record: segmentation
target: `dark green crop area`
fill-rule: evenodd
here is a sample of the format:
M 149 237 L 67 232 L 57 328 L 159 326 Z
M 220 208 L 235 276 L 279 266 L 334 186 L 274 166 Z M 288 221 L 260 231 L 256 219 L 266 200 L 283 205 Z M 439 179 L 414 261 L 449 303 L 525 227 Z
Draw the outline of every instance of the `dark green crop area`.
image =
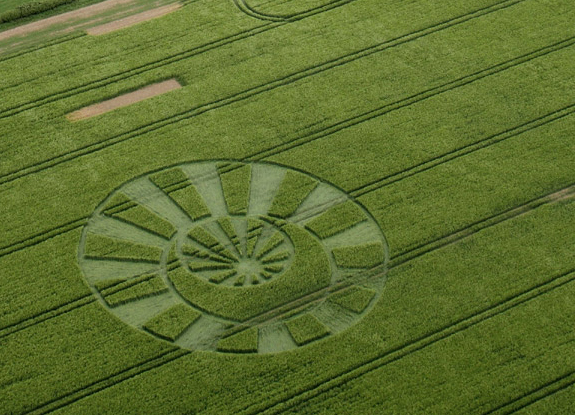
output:
M 290 0 L 195 0 L 166 16 L 100 36 L 68 36 L 0 57 L 0 415 L 50 414 L 251 415 L 261 414 L 390 415 L 572 415 L 575 411 L 575 3 L 571 0 Z M 173 78 L 183 87 L 91 118 L 70 122 L 68 113 Z M 262 323 L 286 317 L 285 336 L 295 347 L 279 353 L 260 353 Z M 310 307 L 332 291 L 326 310 L 339 310 L 339 324 L 354 320 L 348 328 L 329 327 Z M 361 274 L 363 285 L 330 287 L 330 270 L 338 265 L 349 280 Z M 286 166 L 264 178 L 276 188 L 254 188 L 261 164 Z M 188 174 L 195 162 L 221 162 L 199 181 Z M 106 277 L 91 287 L 80 260 L 88 261 Z M 256 192 L 267 213 L 242 222 Z M 246 252 L 252 262 L 265 261 L 265 268 L 231 269 Z M 82 232 L 101 208 L 100 235 Z M 380 228 L 388 245 L 368 239 L 373 222 Z M 210 181 L 218 179 L 222 190 L 205 197 Z M 217 318 L 233 320 L 216 336 Z M 184 305 L 171 302 L 174 288 L 186 299 Z M 214 350 L 179 347 L 193 337 L 194 343 Z M 22 3 L 11 0 L 0 6 L 0 14 Z M 178 241 L 180 227 L 197 220 Z M 164 192 L 162 201 L 149 202 L 153 194 Z M 121 229 L 133 229 L 126 244 Z M 386 281 L 381 293 L 372 281 Z M 230 214 L 213 214 L 216 205 Z M 138 300 L 148 308 L 130 308 Z M 202 310 L 214 310 L 211 322 Z M 350 237 L 347 247 L 335 242 Z M 186 255 L 195 261 L 176 263 Z M 123 261 L 118 274 L 112 264 Z

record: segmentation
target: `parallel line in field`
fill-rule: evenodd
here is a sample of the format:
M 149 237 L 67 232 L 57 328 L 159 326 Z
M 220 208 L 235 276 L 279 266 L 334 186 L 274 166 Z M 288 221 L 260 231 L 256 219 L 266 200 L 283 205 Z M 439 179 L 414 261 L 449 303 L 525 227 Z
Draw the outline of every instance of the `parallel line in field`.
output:
M 354 189 L 349 192 L 355 198 L 360 197 L 375 190 L 385 187 L 425 171 L 430 170 L 442 164 L 475 152 L 511 138 L 515 137 L 556 121 L 569 116 L 575 113 L 575 104 L 570 105 L 542 116 L 530 121 L 490 136 L 470 144 L 435 157 L 401 171 L 396 172 L 361 186 Z
M 350 194 L 355 197 L 362 196 L 369 192 L 374 191 L 399 180 L 430 169 L 438 165 L 477 150 L 483 149 L 504 139 L 510 138 L 563 118 L 564 117 L 572 114 L 574 104 L 552 112 L 520 125 L 491 136 L 476 143 L 442 155 L 410 168 L 375 181 L 367 185 L 359 187 L 350 191 Z M 36 245 L 47 240 L 83 226 L 87 223 L 88 217 L 84 217 L 75 220 L 9 245 L 0 248 L 0 258 L 7 255 L 11 254 Z M 485 144 L 479 148 L 478 143 Z M 181 187 L 175 186 L 176 191 Z
M 575 371 L 571 371 L 551 381 L 544 384 L 539 387 L 519 396 L 512 400 L 502 405 L 496 407 L 482 414 L 483 415 L 510 415 L 520 410 L 561 391 L 575 385 Z
M 433 332 L 420 337 L 383 354 L 353 367 L 349 370 L 327 380 L 319 382 L 281 399 L 271 404 L 265 404 L 255 408 L 251 405 L 242 409 L 240 413 L 247 414 L 279 414 L 298 405 L 329 391 L 334 388 L 342 386 L 371 372 L 394 362 L 470 328 L 480 323 L 504 313 L 520 305 L 539 297 L 567 284 L 575 281 L 575 268 L 547 281 L 520 293 L 509 297 L 472 315 L 461 319 L 454 323 Z
M 410 177 L 414 175 L 425 171 L 456 158 L 487 147 L 508 138 L 510 138 L 563 118 L 573 113 L 574 104 L 552 112 L 540 117 L 486 138 L 468 146 L 449 152 L 407 169 L 389 175 L 368 184 L 348 191 L 354 197 L 359 197 L 405 178 Z M 47 240 L 83 226 L 87 223 L 88 217 L 83 217 L 40 233 L 33 236 L 5 246 L 0 248 L 0 258 L 36 245 Z M 175 190 L 180 189 L 176 185 Z M 482 142 L 483 146 L 479 146 Z
M 420 349 L 452 335 L 459 331 L 466 329 L 468 326 L 464 326 L 457 330 L 452 330 L 449 334 L 445 335 L 445 331 L 452 327 L 454 327 L 463 323 L 471 321 L 480 314 L 486 312 L 484 311 L 477 314 L 467 317 L 447 326 L 442 329 L 425 336 L 423 336 L 387 353 L 381 357 L 385 357 L 393 353 L 397 353 L 405 349 L 409 352 L 404 355 L 409 354 Z M 91 388 L 95 384 L 100 385 L 93 392 L 87 393 L 81 393 L 85 388 L 82 388 L 72 393 L 53 400 L 36 408 L 38 410 L 40 410 L 48 405 L 57 405 L 57 409 L 83 398 L 121 382 L 123 380 L 117 380 L 113 382 L 108 382 L 109 377 L 102 380 L 94 382 L 86 388 Z M 526 292 L 530 292 L 534 290 L 538 290 L 542 287 L 547 286 L 571 274 L 570 280 L 575 279 L 575 269 L 556 277 L 552 280 L 537 286 L 526 291 Z M 487 311 L 498 307 L 503 303 L 513 301 L 522 296 L 525 292 L 511 297 L 488 308 Z M 380 360 L 381 356 L 359 366 L 360 368 L 367 364 L 373 365 L 373 362 Z M 553 289 L 570 281 L 560 281 L 551 288 L 546 291 Z M 130 376 L 125 379 L 132 378 L 138 374 L 134 367 L 133 367 L 128 370 L 133 370 L 137 373 L 131 372 Z M 419 346 L 415 344 L 423 342 L 427 342 L 427 343 Z M 445 245 L 441 245 L 434 249 L 439 249 Z M 395 357 L 394 360 L 397 360 L 402 357 Z M 153 366 L 156 367 L 162 366 L 161 364 Z M 469 327 L 476 324 L 478 323 L 472 323 Z M 475 232 L 477 232 L 482 229 L 476 229 Z M 46 412 L 50 412 L 55 409 L 51 409 Z M 73 400 L 69 397 L 73 395 Z M 507 217 L 506 219 L 511 219 L 511 217 Z M 245 408 L 242 410 L 249 409 L 250 408 Z M 437 339 L 437 336 L 442 337 Z M 407 350 L 408 347 L 412 347 L 408 350 Z M 515 307 L 514 306 L 508 307 L 509 308 Z M 492 227 L 492 224 L 488 225 Z M 68 403 L 62 403 L 64 402 L 70 402 Z M 147 369 L 143 371 L 150 370 Z M 188 354 L 189 352 L 184 354 Z
M 5 55 L 0 57 L 0 63 L 37 51 L 53 46 L 67 42 L 87 35 L 84 32 L 72 33 L 74 34 L 58 37 L 51 41 L 38 45 L 33 46 L 19 51 L 14 53 Z
M 387 271 L 378 266 L 356 274 L 353 280 L 356 284 L 360 279 L 366 281 L 383 277 L 385 273 L 406 263 L 445 246 L 458 242 L 475 234 L 505 221 L 514 218 L 546 204 L 550 204 L 561 198 L 575 197 L 575 182 L 571 186 L 547 194 L 531 200 L 522 205 L 508 209 L 498 214 L 487 217 L 473 223 L 461 229 L 456 230 L 447 235 L 441 236 L 433 240 L 391 256 Z M 291 313 L 293 309 L 300 307 L 302 302 L 308 303 L 321 300 L 322 296 L 328 292 L 334 293 L 345 289 L 352 283 L 348 280 L 331 287 L 317 290 L 266 312 L 236 326 L 224 333 L 223 338 L 231 335 L 244 329 Z
M 69 222 L 51 229 L 41 232 L 30 237 L 0 248 L 0 258 L 46 241 L 50 239 L 76 229 L 79 229 L 87 223 L 88 217 L 84 217 Z
M 555 196 L 559 194 L 568 195 L 575 192 L 575 182 L 569 186 L 563 188 L 544 195 L 517 206 L 508 209 L 498 214 L 492 215 L 481 220 L 474 222 L 447 235 L 442 236 L 433 240 L 416 246 L 394 255 L 390 259 L 390 268 L 395 267 L 447 245 L 458 241 L 488 227 L 493 226 L 545 204 L 553 202 Z M 85 300 L 86 296 L 70 302 L 56 306 L 41 313 L 0 329 L 0 338 L 12 333 L 34 325 L 36 320 L 38 322 L 51 318 L 69 311 L 66 307 L 71 307 L 75 308 L 76 302 L 80 303 Z M 44 314 L 50 314 L 49 318 L 43 318 Z M 74 228 L 61 233 L 67 232 L 77 228 Z M 5 330 L 10 332 L 6 335 Z
M 116 384 L 124 381 L 146 372 L 192 353 L 191 351 L 176 349 L 178 350 L 171 349 L 159 355 L 125 369 L 105 378 L 78 389 L 62 397 L 55 398 L 32 409 L 20 413 L 25 414 L 37 415 L 49 413 L 71 404 L 83 398 L 108 388 Z
M 111 76 L 98 79 L 79 86 L 45 96 L 24 104 L 17 105 L 0 111 L 0 119 L 62 99 L 66 98 L 117 82 L 122 81 L 145 72 L 163 67 L 233 43 L 284 25 L 285 21 L 280 23 L 269 23 L 213 41 L 173 55 L 129 69 Z M 468 16 L 472 19 L 521 3 L 528 0 L 504 0 L 495 4 L 430 26 L 369 47 L 350 53 L 354 54 L 363 54 L 377 48 L 384 48 L 389 44 L 414 36 L 419 38 L 436 31 L 440 26 L 444 29 L 460 23 L 460 19 L 469 20 Z M 350 55 L 345 55 L 334 60 L 342 59 Z M 308 70 L 310 68 L 300 71 L 301 72 Z M 327 60 L 324 64 L 331 62 Z
M 494 6 L 462 16 L 417 32 L 412 33 L 358 52 L 354 52 L 275 80 L 243 91 L 239 93 L 207 103 L 136 128 L 120 134 L 41 161 L 0 176 L 0 186 L 31 174 L 39 172 L 77 158 L 109 147 L 116 144 L 135 138 L 188 119 L 253 97 L 293 83 L 336 67 L 341 66 L 359 59 L 412 41 L 471 20 L 509 7 L 525 0 L 507 0 Z M 352 126 L 384 114 L 374 115 L 378 111 L 391 112 L 391 106 L 412 105 L 404 99 L 343 121 L 303 137 L 296 138 L 295 142 L 303 144 L 303 140 L 312 141 L 323 136 L 315 138 L 310 136 L 321 134 L 328 135 L 345 128 L 346 123 Z M 255 153 L 252 157 L 267 157 L 267 153 L 280 146 L 274 146 L 266 150 Z M 504 63 L 485 69 L 488 70 L 506 64 Z M 452 84 L 448 83 L 436 88 L 438 89 Z M 478 76 L 482 71 L 468 76 Z M 433 92 L 424 91 L 431 94 L 427 98 L 433 96 Z M 538 53 L 535 51 L 525 56 Z M 416 94 L 410 98 L 416 97 L 421 94 Z M 365 120 L 366 114 L 371 117 Z M 551 45 L 546 48 L 557 46 Z
M 167 57 L 126 70 L 107 77 L 102 78 L 62 91 L 48 95 L 29 102 L 4 109 L 0 113 L 0 119 L 4 119 L 22 112 L 82 93 L 86 92 L 128 79 L 146 72 L 166 66 L 236 42 L 267 31 L 279 25 L 277 24 L 268 23 L 263 25 L 222 38 Z
M 565 40 L 493 66 L 431 89 L 419 93 L 412 96 L 336 123 L 317 131 L 291 140 L 287 143 L 273 146 L 266 150 L 260 151 L 244 158 L 245 161 L 257 161 L 306 144 L 386 114 L 406 107 L 496 74 L 557 51 L 575 45 L 575 37 L 571 37 Z M 5 184 L 29 175 L 43 171 L 58 165 L 101 150 L 122 142 L 132 139 L 186 119 L 186 116 L 176 121 L 169 117 L 167 122 L 155 122 L 127 133 L 121 134 L 50 159 L 45 161 L 6 175 L 0 178 L 0 185 Z M 215 105 L 207 107 L 201 106 L 192 111 L 197 115 L 249 98 L 256 94 L 252 91 L 240 97 L 227 98 Z M 275 88 L 296 81 L 296 79 L 280 82 Z
M 277 153 L 293 149 L 314 141 L 374 119 L 394 111 L 402 109 L 417 103 L 470 84 L 505 71 L 560 50 L 573 46 L 575 43 L 575 37 L 570 37 L 564 40 L 529 53 L 498 64 L 439 86 L 418 93 L 403 99 L 366 112 L 357 116 L 351 117 L 343 121 L 338 122 L 321 130 L 287 142 L 288 143 L 278 145 L 271 150 L 262 150 L 247 159 L 251 161 L 256 161 L 276 155 Z
M 349 3 L 354 0 L 333 0 L 328 3 L 306 10 L 300 13 L 295 13 L 287 15 L 276 15 L 258 11 L 249 5 L 247 0 L 233 0 L 235 4 L 241 11 L 249 16 L 260 20 L 279 21 L 287 21 L 292 22 L 320 13 L 342 6 Z
M 573 197 L 575 194 L 575 183 L 571 183 L 570 185 L 558 190 L 530 200 L 518 206 L 507 209 L 503 211 L 467 225 L 454 232 L 431 241 L 400 251 L 391 258 L 390 267 L 397 266 L 412 260 L 444 246 L 458 241 L 475 233 L 526 213 L 541 206 L 555 202 L 561 198 Z
M 0 329 L 0 339 L 40 323 L 62 315 L 89 304 L 95 302 L 95 298 L 92 293 L 90 293 L 79 298 L 41 312 L 34 316 L 25 319 L 19 322 L 11 324 Z

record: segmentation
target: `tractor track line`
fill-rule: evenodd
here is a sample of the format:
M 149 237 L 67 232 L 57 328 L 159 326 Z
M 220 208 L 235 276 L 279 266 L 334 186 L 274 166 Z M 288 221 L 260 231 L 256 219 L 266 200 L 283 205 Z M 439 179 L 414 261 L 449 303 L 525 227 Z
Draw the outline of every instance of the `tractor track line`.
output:
M 272 149 L 260 151 L 247 159 L 249 161 L 256 161 L 276 155 L 277 153 L 293 149 L 330 135 L 374 119 L 389 113 L 453 90 L 500 73 L 549 54 L 575 45 L 575 37 L 570 37 L 561 41 L 501 63 L 492 66 L 482 70 L 447 83 L 424 91 L 403 99 L 363 113 L 349 118 L 331 125 L 320 130 L 297 139 L 291 140 L 284 144 L 280 144 Z
M 559 110 L 554 111 L 545 115 L 517 126 L 491 136 L 478 142 L 462 148 L 442 155 L 410 168 L 394 173 L 383 178 L 349 191 L 348 193 L 355 198 L 379 189 L 403 179 L 428 170 L 443 163 L 478 150 L 483 149 L 504 139 L 510 138 L 560 119 L 571 114 L 575 104 Z M 36 245 L 52 238 L 82 227 L 87 223 L 88 217 L 84 217 L 42 232 L 20 241 L 0 247 L 0 258 Z M 184 187 L 183 182 L 174 184 L 174 189 L 167 190 L 168 194 L 172 191 L 178 190 Z M 476 149 L 478 143 L 484 143 L 489 140 L 489 143 Z M 402 176 L 400 179 L 394 179 L 398 176 Z
M 567 284 L 575 281 L 575 269 L 573 269 L 516 295 L 511 296 L 472 315 L 461 319 L 456 322 L 430 333 L 408 342 L 385 353 L 353 367 L 349 370 L 327 380 L 319 382 L 312 386 L 302 389 L 297 393 L 283 398 L 269 405 L 265 404 L 251 410 L 255 404 L 240 410 L 241 414 L 278 414 L 283 412 L 320 395 L 336 387 L 340 387 L 364 375 L 403 358 L 487 320 L 502 314 L 520 305 L 537 298 Z
M 309 16 L 325 12 L 352 2 L 354 0 L 332 0 L 331 2 L 297 13 L 286 15 L 277 15 L 260 12 L 249 5 L 247 0 L 233 0 L 237 8 L 249 16 L 261 20 L 273 21 L 292 22 L 297 21 Z
M 91 395 L 119 383 L 156 368 L 192 353 L 191 351 L 179 349 L 171 349 L 159 355 L 129 367 L 103 379 L 93 382 L 88 385 L 67 394 L 63 397 L 55 398 L 45 403 L 23 412 L 21 414 L 26 414 L 37 415 L 49 413 L 61 408 L 69 405 L 83 398 Z
M 575 183 L 571 183 L 570 185 L 530 200 L 520 205 L 509 208 L 503 211 L 467 225 L 460 229 L 447 235 L 442 236 L 432 241 L 408 248 L 395 254 L 390 260 L 390 267 L 397 266 L 405 263 L 442 247 L 458 241 L 478 232 L 501 223 L 507 220 L 519 216 L 546 204 L 551 204 L 557 201 L 557 197 L 566 195 L 572 198 L 575 194 Z
M 0 53 L 0 63 L 37 51 L 53 46 L 86 36 L 85 33 L 80 32 L 69 35 L 58 37 L 50 41 L 43 44 L 33 46 L 19 51 L 14 53 L 3 56 Z M 0 91 L 4 89 L 3 87 Z
M 182 52 L 135 67 L 122 72 L 62 91 L 51 94 L 26 103 L 7 108 L 0 111 L 0 119 L 4 119 L 22 112 L 82 93 L 91 91 L 95 89 L 104 87 L 111 84 L 122 81 L 140 74 L 187 59 L 250 37 L 264 32 L 280 25 L 275 25 L 268 23 L 236 34 L 209 42 L 186 51 Z
M 441 236 L 429 242 L 421 244 L 392 256 L 390 259 L 389 268 L 394 268 L 414 259 L 418 258 L 426 254 L 468 237 L 482 230 L 496 225 L 543 205 L 555 202 L 555 195 L 564 193 L 569 190 L 573 193 L 575 190 L 575 183 L 563 188 L 544 195 L 517 206 L 508 209 L 498 214 L 492 215 L 481 220 L 474 222 L 447 235 Z M 46 320 L 71 311 L 80 305 L 85 305 L 84 301 L 92 295 L 90 294 L 64 304 L 59 305 L 16 323 L 14 323 L 0 329 L 0 338 L 2 338 Z M 288 306 L 285 304 L 280 307 Z
M 286 22 L 280 23 L 268 23 L 219 39 L 212 41 L 185 51 L 181 52 L 126 70 L 122 72 L 62 91 L 51 94 L 26 103 L 7 108 L 0 111 L 0 119 L 5 118 L 23 111 L 98 88 L 127 79 L 136 75 L 181 61 L 235 42 L 249 38 L 253 36 L 284 25 Z M 415 36 L 420 37 L 424 36 L 427 32 L 443 26 L 450 27 L 455 24 L 461 19 L 480 17 L 475 15 L 479 13 L 483 15 L 509 7 L 528 0 L 505 0 L 499 3 L 461 15 L 427 27 L 392 39 L 381 43 L 352 53 L 366 53 L 375 48 L 379 48 L 402 39 Z
M 464 15 L 425 29 L 405 35 L 372 47 L 355 52 L 294 73 L 285 77 L 243 91 L 233 95 L 203 104 L 193 108 L 145 125 L 98 142 L 92 143 L 76 149 L 30 165 L 0 176 L 0 185 L 7 183 L 30 174 L 38 172 L 62 163 L 136 137 L 202 114 L 206 112 L 239 102 L 255 96 L 298 81 L 356 60 L 424 37 L 428 35 L 512 6 L 525 0 L 507 0 L 502 3 Z M 364 114 L 372 114 L 376 109 L 350 119 L 362 118 Z M 338 123 L 327 128 L 337 128 Z M 400 104 L 401 100 L 388 105 Z M 0 119 L 5 117 L 0 115 Z
M 444 93 L 496 74 L 549 54 L 571 46 L 575 43 L 575 36 L 515 58 L 492 66 L 482 70 L 400 100 L 352 117 L 303 136 L 298 137 L 289 141 L 255 153 L 245 158 L 246 161 L 257 161 L 300 146 L 362 123 Z M 253 90 L 249 90 L 235 96 L 222 99 L 208 105 L 199 106 L 180 115 L 174 120 L 172 116 L 101 141 L 84 146 L 80 148 L 29 166 L 0 177 L 0 186 L 29 175 L 40 172 L 61 164 L 115 145 L 187 119 L 225 106 L 245 100 L 261 93 Z M 273 86 L 266 85 L 266 91 L 298 81 L 300 74 L 297 79 L 283 79 Z
M 19 322 L 11 324 L 0 329 L 0 339 L 40 323 L 67 313 L 96 301 L 96 299 L 91 292 L 79 298 L 57 306 L 39 313 L 34 316 L 29 317 Z
M 520 293 L 506 298 L 470 316 L 466 317 L 433 332 L 422 336 L 386 352 L 382 355 L 371 359 L 358 365 L 347 371 L 311 387 L 304 389 L 298 393 L 264 408 L 258 408 L 250 412 L 250 407 L 243 408 L 237 413 L 254 414 L 278 414 L 325 392 L 347 383 L 388 364 L 392 363 L 487 320 L 502 314 L 520 305 L 539 297 L 567 284 L 575 281 L 575 268 L 565 273 L 555 276 L 548 280 Z M 163 361 L 164 354 L 154 359 L 150 359 L 142 370 L 137 366 L 133 366 L 121 372 L 92 383 L 87 386 L 38 406 L 32 410 L 22 414 L 45 414 L 69 405 L 145 372 L 163 365 L 193 352 L 180 350 L 180 354 Z
M 575 371 L 571 371 L 555 379 L 544 384 L 537 388 L 523 394 L 508 402 L 483 413 L 482 415 L 510 415 L 518 411 L 535 403 L 572 386 L 575 384 Z
M 377 189 L 380 189 L 425 171 L 429 170 L 442 164 L 467 155 L 514 137 L 518 136 L 571 115 L 575 112 L 575 104 L 570 105 L 514 127 L 446 153 L 442 154 L 401 171 L 394 173 L 351 190 L 349 194 L 356 198 L 360 197 Z

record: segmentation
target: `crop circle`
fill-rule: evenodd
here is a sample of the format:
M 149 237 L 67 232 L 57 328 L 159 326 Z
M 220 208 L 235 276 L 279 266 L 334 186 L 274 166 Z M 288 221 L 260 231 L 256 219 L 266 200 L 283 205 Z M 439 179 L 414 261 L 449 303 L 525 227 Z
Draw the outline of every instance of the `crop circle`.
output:
M 376 303 L 383 289 L 388 252 L 387 244 L 379 226 L 367 210 L 340 189 L 304 172 L 275 164 L 258 162 L 208 161 L 181 164 L 135 178 L 117 188 L 97 207 L 84 228 L 78 251 L 79 263 L 88 284 L 103 305 L 124 322 L 151 335 L 190 350 L 206 350 L 230 353 L 276 353 L 301 347 L 341 332 L 359 321 Z

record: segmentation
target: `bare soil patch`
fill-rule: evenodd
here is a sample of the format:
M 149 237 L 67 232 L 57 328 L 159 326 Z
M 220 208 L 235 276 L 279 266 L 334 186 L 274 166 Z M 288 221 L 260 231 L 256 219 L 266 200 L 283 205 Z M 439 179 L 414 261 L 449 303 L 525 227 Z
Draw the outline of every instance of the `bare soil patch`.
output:
M 108 0 L 103 2 L 65 13 L 21 26 L 2 32 L 0 32 L 0 41 L 19 36 L 23 36 L 46 29 L 54 25 L 63 24 L 77 20 L 89 18 L 109 10 L 120 5 L 127 4 L 132 2 L 135 0 Z
M 152 84 L 138 90 L 125 94 L 116 97 L 99 103 L 88 106 L 73 112 L 67 115 L 67 118 L 72 121 L 90 118 L 99 115 L 139 102 L 152 97 L 166 93 L 173 90 L 181 88 L 181 84 L 176 79 L 171 79 L 169 80 L 153 84 Z
M 181 4 L 176 3 L 145 11 L 141 13 L 108 23 L 90 28 L 86 31 L 90 35 L 101 35 L 125 28 L 166 15 L 180 8 Z

